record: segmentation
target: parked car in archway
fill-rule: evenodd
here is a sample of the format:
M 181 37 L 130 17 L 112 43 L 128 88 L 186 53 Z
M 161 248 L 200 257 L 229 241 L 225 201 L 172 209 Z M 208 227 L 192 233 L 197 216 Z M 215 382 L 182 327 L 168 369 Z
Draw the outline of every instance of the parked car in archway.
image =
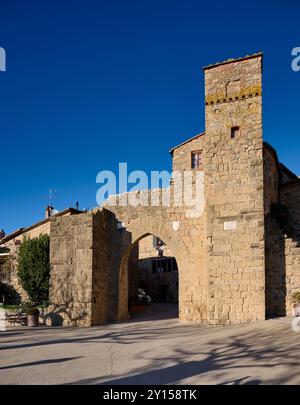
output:
M 151 303 L 151 297 L 147 294 L 146 293 L 143 289 L 139 288 L 138 291 L 138 302 L 139 304 L 143 304 L 150 305 Z

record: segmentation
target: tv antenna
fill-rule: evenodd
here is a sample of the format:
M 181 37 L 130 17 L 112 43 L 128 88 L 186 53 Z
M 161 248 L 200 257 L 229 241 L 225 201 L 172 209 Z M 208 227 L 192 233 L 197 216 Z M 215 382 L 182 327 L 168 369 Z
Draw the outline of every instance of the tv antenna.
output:
M 52 188 L 49 188 L 49 205 L 52 206 L 53 202 L 53 196 L 56 192 L 56 190 Z

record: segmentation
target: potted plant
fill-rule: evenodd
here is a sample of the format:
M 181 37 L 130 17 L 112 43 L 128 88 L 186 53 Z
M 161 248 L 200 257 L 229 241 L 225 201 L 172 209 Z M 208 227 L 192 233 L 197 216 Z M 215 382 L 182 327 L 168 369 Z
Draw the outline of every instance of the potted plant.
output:
M 35 327 L 39 325 L 39 312 L 38 308 L 34 307 L 30 307 L 26 309 L 27 321 L 27 325 L 31 327 Z
M 291 301 L 294 305 L 294 312 L 296 317 L 299 317 L 300 315 L 300 291 L 293 293 L 291 297 Z

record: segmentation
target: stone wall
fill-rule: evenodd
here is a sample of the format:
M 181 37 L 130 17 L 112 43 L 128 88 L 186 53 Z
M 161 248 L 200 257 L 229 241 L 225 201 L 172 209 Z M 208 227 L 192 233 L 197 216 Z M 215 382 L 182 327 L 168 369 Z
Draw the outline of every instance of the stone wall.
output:
M 268 146 L 264 146 L 263 154 L 264 160 L 264 202 L 265 224 L 265 283 L 266 313 L 267 316 L 284 316 L 286 311 L 285 298 L 286 293 L 285 278 L 285 253 L 284 255 L 285 244 L 284 235 L 274 219 L 271 216 L 271 205 L 279 202 L 279 185 L 280 179 L 278 170 L 278 166 L 274 152 Z
M 265 319 L 265 315 L 280 315 L 292 311 L 288 296 L 300 287 L 300 256 L 297 238 L 286 238 L 270 214 L 270 205 L 278 201 L 279 182 L 278 163 L 271 149 L 263 146 L 262 133 L 262 90 L 261 86 L 262 56 L 257 55 L 205 68 L 206 132 L 195 137 L 172 149 L 173 171 L 178 172 L 181 183 L 173 179 L 168 189 L 134 192 L 111 197 L 104 206 L 72 218 L 56 218 L 51 221 L 51 258 L 52 264 L 50 296 L 52 307 L 50 314 L 60 316 L 66 325 L 90 326 L 110 320 L 128 320 L 128 297 L 135 293 L 138 283 L 137 277 L 138 245 L 140 241 L 144 256 L 154 235 L 164 241 L 176 260 L 178 267 L 179 297 L 179 319 L 212 325 L 233 324 Z M 300 189 L 298 181 L 281 187 L 280 201 L 288 206 L 294 230 L 300 229 Z M 200 174 L 204 176 L 204 190 L 198 195 L 194 195 L 202 210 L 196 211 L 186 206 L 182 191 L 192 191 Z M 191 153 L 201 150 L 203 159 L 200 167 L 196 169 L 191 168 Z M 186 188 L 180 186 L 186 185 L 186 172 L 191 174 L 191 181 Z M 166 205 L 166 196 L 171 198 Z
M 207 214 L 208 264 L 209 324 L 220 324 L 237 323 L 265 319 L 264 207 L 263 178 L 262 106 L 261 87 L 262 55 L 210 67 L 205 70 L 206 115 L 205 154 L 204 164 L 205 170 L 205 185 Z M 233 131 L 236 138 L 231 139 Z M 234 133 L 233 128 L 239 128 Z
M 280 192 L 280 202 L 285 205 L 286 205 L 289 211 L 289 224 L 291 227 L 295 236 L 300 236 L 300 179 L 287 184 L 281 185 Z
M 172 150 L 172 170 L 175 171 L 183 172 L 191 169 L 191 165 L 192 161 L 191 156 L 192 152 L 198 151 L 203 152 L 204 146 L 204 133 L 202 133 L 193 138 L 187 142 L 185 142 Z M 197 170 L 203 170 L 202 166 Z
M 264 147 L 264 179 L 265 201 L 265 213 L 266 217 L 265 224 L 266 283 L 266 312 L 267 316 L 284 316 L 293 314 L 293 305 L 291 302 L 291 295 L 295 292 L 300 290 L 300 192 L 300 182 L 279 169 L 275 154 L 270 147 Z M 275 219 L 271 217 L 270 210 L 271 203 L 279 203 L 287 207 L 289 212 L 289 216 L 287 226 L 283 230 L 279 227 Z
M 265 145 L 263 149 L 264 167 L 264 212 L 267 216 L 270 212 L 271 204 L 275 204 L 279 202 L 279 182 L 280 182 L 277 162 L 273 152 Z
M 97 325 L 109 320 L 118 320 L 119 294 L 119 288 L 124 288 L 124 284 L 120 284 L 119 275 L 122 258 L 131 242 L 131 235 L 125 230 L 120 231 L 117 225 L 118 223 L 113 213 L 105 209 L 101 209 L 70 217 L 52 218 L 50 231 L 51 241 L 50 249 L 51 271 L 49 300 L 50 300 L 48 319 L 48 323 L 60 323 L 64 326 L 88 326 Z M 128 310 L 128 301 L 125 308 Z M 137 255 L 135 262 L 137 266 Z
M 111 211 L 104 209 L 100 209 L 93 212 L 93 262 L 92 266 L 93 278 L 92 303 L 92 324 L 95 325 L 107 320 L 118 320 L 119 290 L 124 287 L 120 285 L 120 270 L 122 258 L 125 254 L 132 240 L 130 234 L 124 229 L 118 228 L 118 221 L 115 215 Z M 137 254 L 132 256 L 129 259 L 131 264 L 128 268 L 137 270 Z
M 285 239 L 285 252 L 286 274 L 285 282 L 286 296 L 286 313 L 289 315 L 293 314 L 293 305 L 291 302 L 291 295 L 295 292 L 300 291 L 300 180 L 296 180 L 288 184 L 282 185 L 280 189 L 280 202 L 289 208 L 289 226 L 291 230 L 291 237 Z
M 291 301 L 291 295 L 296 292 L 300 292 L 300 245 L 299 241 L 292 238 L 285 238 L 285 259 L 286 269 L 285 276 L 286 310 L 286 315 L 294 315 L 293 303 Z
M 265 220 L 266 232 L 265 247 L 266 267 L 265 265 L 266 281 L 266 314 L 268 317 L 279 316 L 286 316 L 286 268 L 285 245 L 286 241 L 283 233 L 274 219 L 268 214 Z
M 92 289 L 93 281 L 92 277 L 93 259 L 93 214 L 91 212 L 72 216 L 51 218 L 50 236 L 51 238 L 50 248 L 51 272 L 49 298 L 49 319 L 55 323 L 60 323 L 66 326 L 90 326 L 92 323 Z
M 265 318 L 265 262 L 264 239 L 264 174 L 261 105 L 261 55 L 253 57 L 205 69 L 206 103 L 206 132 L 173 149 L 173 170 L 183 173 L 192 172 L 192 182 L 187 187 L 192 190 L 199 172 L 205 173 L 205 194 L 196 197 L 196 202 L 203 198 L 203 210 L 196 215 L 184 203 L 178 204 L 183 192 L 173 178 L 169 189 L 129 193 L 111 198 L 103 208 L 95 210 L 86 216 L 90 223 L 80 221 L 75 225 L 65 222 L 65 226 L 73 236 L 72 243 L 65 254 L 66 236 L 62 226 L 61 255 L 67 257 L 64 266 L 58 273 L 71 272 L 68 262 L 76 253 L 73 247 L 78 243 L 77 231 L 86 233 L 86 240 L 91 241 L 91 248 L 82 251 L 84 265 L 73 263 L 74 273 L 78 275 L 78 292 L 82 289 L 84 276 L 88 281 L 82 301 L 91 314 L 84 324 L 99 323 L 106 319 L 128 319 L 128 296 L 136 289 L 136 250 L 139 242 L 153 234 L 164 241 L 171 250 L 178 264 L 179 291 L 179 319 L 214 325 L 246 322 Z M 203 164 L 196 170 L 191 169 L 191 152 L 198 150 L 203 152 Z M 169 205 L 161 204 L 166 192 L 170 194 Z M 233 127 L 239 127 L 235 139 L 231 136 Z M 152 198 L 154 192 L 158 198 L 154 205 Z M 273 194 L 267 197 L 273 199 Z

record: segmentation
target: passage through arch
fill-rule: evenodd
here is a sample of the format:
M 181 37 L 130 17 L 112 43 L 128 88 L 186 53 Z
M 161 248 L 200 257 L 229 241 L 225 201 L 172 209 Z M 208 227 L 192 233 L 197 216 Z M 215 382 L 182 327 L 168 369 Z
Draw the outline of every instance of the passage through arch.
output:
M 144 219 L 129 222 L 131 224 L 126 224 L 126 228 L 132 235 L 132 243 L 129 244 L 121 259 L 119 271 L 119 282 L 118 309 L 117 320 L 126 320 L 129 316 L 129 296 L 130 292 L 129 277 L 130 273 L 129 270 L 134 264 L 136 257 L 137 259 L 138 246 L 141 241 L 147 238 L 153 238 L 155 237 L 164 242 L 167 247 L 166 254 L 169 258 L 173 257 L 176 263 L 169 263 L 160 265 L 159 262 L 156 266 L 163 269 L 158 271 L 164 272 L 164 266 L 171 265 L 175 273 L 177 268 L 177 297 L 174 297 L 174 291 L 172 299 L 178 302 L 178 308 L 179 318 L 181 315 L 181 294 L 180 290 L 181 280 L 187 268 L 191 266 L 188 250 L 178 235 L 169 227 L 161 221 L 148 221 Z M 162 291 L 167 287 L 162 287 L 159 294 L 161 294 L 160 299 L 165 295 L 167 300 L 171 300 L 171 288 L 167 291 Z M 157 299 L 157 291 L 154 295 L 154 300 Z M 134 271 L 139 272 L 138 267 L 136 266 Z M 159 260 L 155 258 L 156 262 Z
M 141 314 L 145 314 L 156 317 L 157 316 L 178 317 L 179 309 L 179 270 L 175 254 L 163 239 L 154 234 L 146 233 L 140 237 L 129 246 L 121 261 L 120 272 L 119 298 L 118 319 L 125 319 L 135 317 Z

